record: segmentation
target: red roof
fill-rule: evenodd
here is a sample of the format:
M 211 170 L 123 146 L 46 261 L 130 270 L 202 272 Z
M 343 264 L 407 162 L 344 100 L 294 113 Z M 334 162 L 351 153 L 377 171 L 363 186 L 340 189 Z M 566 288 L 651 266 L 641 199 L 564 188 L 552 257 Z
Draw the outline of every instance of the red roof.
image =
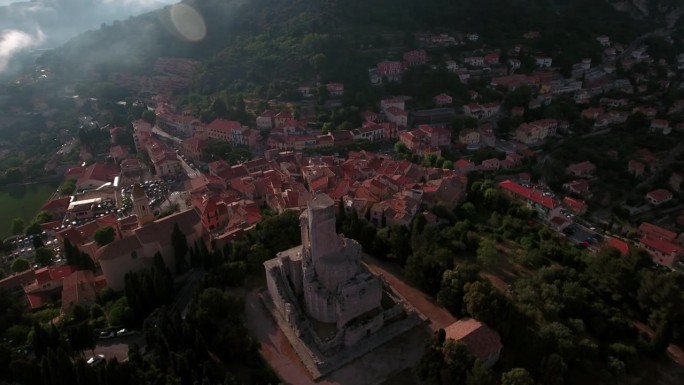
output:
M 17 273 L 10 276 L 4 278 L 0 280 L 0 289 L 14 290 L 14 289 L 19 287 L 30 283 L 34 281 L 35 277 L 35 270 L 29 269 L 23 272 Z
M 72 167 L 74 168 L 70 168 L 65 172 L 65 176 L 79 176 L 84 173 L 84 168 L 82 167 Z
M 388 107 L 385 112 L 388 114 L 396 116 L 406 116 L 407 114 L 405 111 L 396 107 Z
M 226 132 L 230 132 L 234 129 L 241 127 L 240 123 L 236 121 L 231 121 L 223 119 L 215 119 L 207 125 L 207 129 L 221 131 Z
M 586 203 L 582 200 L 575 199 L 569 196 L 567 196 L 563 198 L 563 203 L 569 207 L 574 211 L 572 212 L 578 213 L 583 212 L 586 208 Z
M 456 340 L 464 343 L 473 354 L 483 362 L 487 362 L 490 356 L 497 353 L 503 346 L 497 332 L 480 322 L 474 319 L 463 319 L 453 323 L 445 329 L 446 334 L 446 338 Z
M 454 165 L 456 169 L 457 168 L 474 167 L 474 165 L 470 160 L 462 159 L 457 160 Z
M 640 241 L 642 244 L 663 254 L 669 255 L 672 254 L 678 254 L 682 253 L 682 248 L 679 246 L 668 241 L 646 235 L 641 237 Z
M 653 200 L 659 202 L 661 202 L 672 198 L 672 193 L 669 191 L 665 189 L 657 189 L 648 193 L 647 196 Z
M 500 182 L 499 186 L 515 194 L 547 208 L 552 209 L 559 206 L 559 202 L 555 200 L 550 197 L 545 196 L 539 191 L 527 188 L 514 182 L 510 180 L 505 180 L 507 181 Z
M 119 167 L 115 164 L 111 163 L 94 163 L 86 168 L 83 174 L 79 179 L 79 183 L 89 180 L 95 180 L 104 182 L 108 182 L 120 173 Z
M 646 222 L 642 222 L 639 227 L 639 231 L 643 234 L 656 238 L 658 238 L 670 241 L 674 241 L 677 237 L 677 233 L 653 224 Z
M 40 209 L 44 211 L 56 209 L 62 209 L 66 211 L 71 201 L 71 197 L 60 197 L 62 198 L 58 198 L 47 201 Z
M 89 270 L 75 271 L 63 280 L 62 303 L 62 310 L 64 311 L 68 310 L 71 306 L 78 304 L 88 304 L 93 303 L 96 299 L 96 293 L 94 283 L 94 277 L 92 271 Z
M 607 242 L 606 244 L 608 247 L 612 247 L 620 251 L 620 252 L 623 256 L 628 254 L 629 252 L 629 245 L 625 242 L 621 240 L 616 238 L 610 237 Z
M 36 281 L 40 284 L 46 283 L 52 281 L 59 281 L 63 280 L 66 276 L 70 275 L 75 269 L 74 267 L 67 265 L 62 266 L 57 266 L 45 267 L 35 270 Z
M 262 113 L 259 117 L 266 118 L 272 118 L 275 116 L 275 112 L 272 110 L 268 109 L 263 112 Z

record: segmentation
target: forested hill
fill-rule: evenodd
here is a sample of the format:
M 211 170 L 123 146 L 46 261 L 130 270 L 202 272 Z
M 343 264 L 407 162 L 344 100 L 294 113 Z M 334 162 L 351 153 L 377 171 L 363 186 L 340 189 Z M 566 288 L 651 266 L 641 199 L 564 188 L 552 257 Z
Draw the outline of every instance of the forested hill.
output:
M 206 26 L 206 37 L 196 42 L 189 41 L 180 34 L 173 21 L 171 7 L 113 24 L 81 35 L 60 48 L 43 56 L 42 61 L 64 75 L 80 76 L 85 73 L 105 73 L 124 70 L 144 72 L 149 70 L 156 57 L 189 57 L 201 60 L 206 64 L 198 82 L 198 89 L 205 92 L 226 88 L 226 82 L 234 83 L 239 80 L 237 87 L 254 87 L 284 78 L 338 77 L 341 82 L 356 68 L 366 67 L 378 57 L 360 54 L 361 48 L 388 48 L 397 41 L 384 38 L 389 34 L 405 34 L 402 45 L 411 46 L 413 32 L 476 32 L 492 47 L 505 48 L 516 38 L 533 29 L 543 33 L 535 48 L 553 52 L 563 50 L 575 56 L 588 56 L 586 42 L 597 34 L 607 34 L 617 41 L 626 41 L 658 26 L 656 21 L 646 18 L 636 22 L 628 13 L 617 11 L 609 2 L 593 0 L 260 0 L 183 0 L 183 4 L 194 7 Z

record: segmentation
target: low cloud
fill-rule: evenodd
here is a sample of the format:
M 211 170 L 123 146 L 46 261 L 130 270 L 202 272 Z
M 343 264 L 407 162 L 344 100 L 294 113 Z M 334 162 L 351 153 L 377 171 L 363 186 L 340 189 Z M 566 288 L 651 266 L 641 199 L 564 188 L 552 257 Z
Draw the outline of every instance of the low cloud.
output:
M 79 34 L 89 30 L 96 29 L 103 23 L 109 23 L 115 20 L 124 20 L 130 17 L 175 3 L 180 0 L 54 0 L 49 2 L 21 0 L 0 0 L 0 74 L 7 71 L 12 58 L 25 49 L 55 47 L 60 45 Z
M 3 72 L 14 55 L 22 50 L 40 45 L 45 39 L 45 35 L 41 30 L 37 30 L 33 35 L 26 32 L 18 30 L 4 30 L 0 35 L 0 72 Z

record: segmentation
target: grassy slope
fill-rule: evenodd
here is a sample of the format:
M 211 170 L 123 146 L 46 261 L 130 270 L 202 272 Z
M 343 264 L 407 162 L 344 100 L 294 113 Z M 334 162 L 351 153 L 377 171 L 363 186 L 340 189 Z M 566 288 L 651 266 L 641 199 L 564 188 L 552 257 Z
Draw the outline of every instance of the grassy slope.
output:
M 12 220 L 18 217 L 23 219 L 26 225 L 30 222 L 46 200 L 54 193 L 57 185 L 47 184 L 37 184 L 35 185 L 7 187 L 0 190 L 0 238 L 4 238 L 11 235 L 11 230 Z

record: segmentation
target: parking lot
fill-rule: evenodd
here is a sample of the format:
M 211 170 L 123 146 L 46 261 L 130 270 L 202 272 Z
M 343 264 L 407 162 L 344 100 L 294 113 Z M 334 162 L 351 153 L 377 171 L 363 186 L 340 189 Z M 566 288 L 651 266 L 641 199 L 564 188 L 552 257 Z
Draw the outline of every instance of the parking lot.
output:
M 9 238 L 4 241 L 10 246 L 10 252 L 2 256 L 2 261 L 11 264 L 15 259 L 20 258 L 26 259 L 35 268 L 40 267 L 35 264 L 35 250 L 36 246 L 41 247 L 45 247 L 52 250 L 54 255 L 52 262 L 53 264 L 57 265 L 65 263 L 61 254 L 62 251 L 56 238 L 48 234 L 44 231 L 42 234 L 38 234 L 27 236 L 18 236 Z
M 146 195 L 150 200 L 150 205 L 153 209 L 158 208 L 163 201 L 167 199 L 170 187 L 168 182 L 164 180 L 155 180 L 151 181 L 145 181 L 142 185 L 144 191 Z M 131 191 L 134 185 L 130 185 L 122 190 L 122 207 L 117 212 L 117 216 L 122 217 L 128 216 L 132 209 Z

